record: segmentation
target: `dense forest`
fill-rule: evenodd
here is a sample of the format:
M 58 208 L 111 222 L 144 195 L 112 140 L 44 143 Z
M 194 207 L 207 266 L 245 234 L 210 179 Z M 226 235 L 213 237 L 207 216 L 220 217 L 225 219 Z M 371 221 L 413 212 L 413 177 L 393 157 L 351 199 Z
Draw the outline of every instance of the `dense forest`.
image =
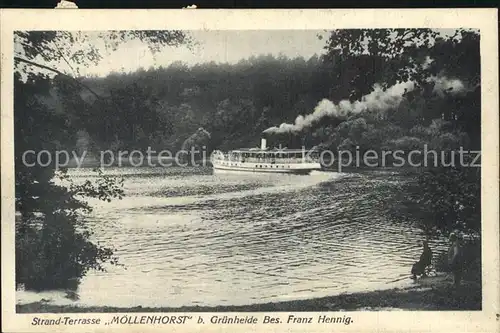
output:
M 446 38 L 434 36 L 432 31 L 415 31 L 409 34 L 402 30 L 383 36 L 377 31 L 370 31 L 371 36 L 359 35 L 354 31 L 344 31 L 333 36 L 325 54 L 307 59 L 300 58 L 292 59 L 267 55 L 245 59 L 236 64 L 205 63 L 190 67 L 180 62 L 156 69 L 140 70 L 129 74 L 115 73 L 103 78 L 78 78 L 86 87 L 78 87 L 73 80 L 63 76 L 56 77 L 52 83 L 51 95 L 52 107 L 67 115 L 79 128 L 77 141 L 80 149 L 145 149 L 150 146 L 156 150 L 176 150 L 181 148 L 184 141 L 201 127 L 211 134 L 210 146 L 224 149 L 257 145 L 263 131 L 272 126 L 295 121 L 296 116 L 311 114 L 321 99 L 327 99 L 336 104 L 343 100 L 355 101 L 372 92 L 377 83 L 387 88 L 399 82 L 415 82 L 416 88 L 406 93 L 402 102 L 383 112 L 369 108 L 362 114 L 353 115 L 347 119 L 325 117 L 302 132 L 276 138 L 287 146 L 305 143 L 309 146 L 321 144 L 336 149 L 340 146 L 357 145 L 375 149 L 392 144 L 396 141 L 412 144 L 425 139 L 425 132 L 436 119 L 449 122 L 454 131 L 464 132 L 474 147 L 479 145 L 480 132 L 479 39 L 477 34 L 463 31 Z M 367 38 L 394 45 L 394 55 L 386 54 L 389 49 L 362 50 L 339 48 L 341 44 L 351 45 Z M 348 134 L 350 125 L 365 126 L 363 138 Z M 418 42 L 426 39 L 434 41 L 417 46 Z M 79 88 L 80 95 L 73 93 Z
M 224 149 L 257 145 L 263 130 L 276 123 L 292 120 L 296 115 L 310 112 L 321 98 L 330 95 L 330 82 L 328 66 L 316 56 L 306 60 L 302 58 L 291 59 L 269 55 L 243 60 L 234 65 L 226 64 L 206 63 L 189 67 L 179 62 L 156 69 L 141 70 L 127 74 L 112 74 L 103 78 L 84 78 L 82 82 L 108 101 L 108 105 L 102 106 L 92 93 L 84 88 L 74 105 L 86 105 L 85 110 L 74 114 L 80 126 L 80 143 L 85 143 L 98 150 L 111 147 L 118 149 L 146 149 L 149 145 L 156 150 L 168 149 L 174 151 L 180 149 L 184 141 L 201 127 L 211 134 L 210 146 Z M 54 81 L 52 93 L 56 100 L 63 101 L 70 99 L 71 90 L 65 86 L 74 84 L 63 77 Z
M 34 253 L 45 247 L 46 258 L 53 256 L 53 242 L 63 232 L 72 236 L 61 241 L 72 242 L 76 233 L 74 227 L 64 232 L 50 229 L 49 218 L 45 219 L 42 237 L 29 225 L 35 211 L 51 216 L 57 225 L 65 224 L 64 219 L 79 219 L 74 211 L 87 206 L 67 199 L 81 193 L 107 200 L 124 194 L 110 179 L 102 178 L 100 183 L 74 187 L 69 193 L 49 184 L 54 170 L 21 167 L 20 156 L 27 149 L 72 149 L 89 151 L 147 149 L 176 151 L 192 144 L 206 145 L 209 150 L 256 146 L 264 134 L 272 144 L 293 147 L 303 145 L 333 150 L 422 150 L 424 145 L 443 153 L 448 158 L 461 147 L 466 150 L 480 150 L 481 99 L 479 33 L 460 29 L 448 36 L 429 29 L 382 29 L 378 30 L 335 30 L 326 41 L 324 53 L 307 59 L 268 55 L 244 59 L 235 64 L 205 63 L 192 66 L 176 63 L 129 73 L 114 73 L 104 77 L 81 77 L 57 71 L 51 75 L 29 74 L 27 80 L 15 74 L 16 165 L 16 186 L 19 208 L 23 217 L 18 236 L 18 267 L 31 267 Z M 406 206 L 419 205 L 418 217 L 426 230 L 449 231 L 457 227 L 468 233 L 480 231 L 480 169 L 457 166 L 418 168 L 401 199 Z M 98 263 L 111 258 L 111 250 L 90 245 L 87 234 L 79 237 L 76 251 L 86 254 L 57 260 L 77 260 L 59 275 L 83 276 L 87 268 L 100 268 Z M 69 36 L 28 35 L 23 38 L 30 41 L 28 49 L 36 53 L 36 46 L 55 39 Z M 173 34 L 160 41 L 167 47 L 189 42 L 185 36 Z M 31 281 L 38 271 L 18 271 L 18 282 Z M 133 36 L 151 44 L 159 43 L 151 34 Z M 62 217 L 57 205 L 68 205 L 71 212 Z M 47 273 L 44 280 L 33 285 L 45 285 L 51 275 Z M 32 192 L 44 197 L 43 201 L 32 199 Z M 37 238 L 38 249 L 26 244 Z M 39 264 L 52 266 L 51 272 L 58 269 L 53 262 Z M 41 189 L 52 195 L 40 194 Z

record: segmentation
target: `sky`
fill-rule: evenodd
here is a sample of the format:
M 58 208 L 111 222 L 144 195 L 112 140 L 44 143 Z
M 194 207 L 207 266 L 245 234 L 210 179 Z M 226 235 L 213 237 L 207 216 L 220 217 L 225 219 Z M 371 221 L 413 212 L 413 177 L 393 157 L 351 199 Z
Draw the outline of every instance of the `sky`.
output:
M 104 58 L 98 65 L 79 69 L 82 75 L 90 75 L 104 76 L 112 72 L 130 72 L 142 68 L 147 69 L 151 67 L 167 66 L 175 61 L 181 61 L 189 65 L 206 62 L 227 63 L 236 63 L 242 59 L 263 54 L 270 54 L 277 56 L 281 54 L 290 58 L 299 57 L 309 58 L 315 54 L 322 54 L 329 33 L 321 30 L 299 30 L 295 31 L 283 30 L 264 31 L 260 30 L 248 31 L 190 31 L 191 37 L 199 43 L 192 51 L 185 46 L 177 47 L 166 47 L 160 52 L 154 55 L 149 50 L 146 44 L 136 41 L 125 43 L 116 51 L 108 55 L 103 54 Z M 318 39 L 318 34 L 322 36 L 322 40 Z M 64 62 L 60 66 L 64 67 Z
M 165 47 L 158 53 L 152 54 L 146 44 L 138 40 L 134 40 L 121 44 L 116 51 L 106 52 L 103 40 L 98 37 L 98 32 L 88 32 L 91 43 L 99 49 L 103 58 L 97 65 L 79 66 L 79 74 L 85 76 L 105 76 L 113 72 L 133 72 L 141 68 L 146 69 L 162 66 L 167 67 L 172 63 L 180 61 L 188 65 L 210 62 L 234 64 L 243 59 L 247 59 L 253 56 L 270 54 L 276 56 L 283 55 L 290 58 L 301 57 L 308 59 L 315 54 L 319 55 L 323 53 L 329 35 L 328 31 L 318 30 L 232 30 L 210 31 L 198 30 L 188 32 L 197 43 L 193 50 L 185 46 L 175 47 Z M 73 70 L 63 60 L 57 63 L 45 64 L 69 74 L 74 74 Z M 65 45 L 61 47 L 70 48 L 70 53 L 81 49 L 82 45 L 76 43 L 72 45 Z M 440 33 L 445 35 L 453 33 L 454 30 L 438 29 Z M 18 44 L 15 51 L 22 51 Z M 45 62 L 38 59 L 39 64 Z

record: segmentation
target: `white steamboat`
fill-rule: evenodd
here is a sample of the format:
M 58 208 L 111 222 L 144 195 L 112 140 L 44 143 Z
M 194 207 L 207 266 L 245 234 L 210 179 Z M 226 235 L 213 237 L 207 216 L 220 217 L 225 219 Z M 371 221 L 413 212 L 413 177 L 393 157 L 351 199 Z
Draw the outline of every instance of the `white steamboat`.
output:
M 251 172 L 274 173 L 308 174 L 312 171 L 321 169 L 321 165 L 319 162 L 319 153 L 317 150 L 295 149 L 285 149 L 277 148 L 269 149 L 266 145 L 266 139 L 262 139 L 260 148 L 246 148 L 229 151 L 225 153 L 218 150 L 213 152 L 211 159 L 212 164 L 215 172 Z

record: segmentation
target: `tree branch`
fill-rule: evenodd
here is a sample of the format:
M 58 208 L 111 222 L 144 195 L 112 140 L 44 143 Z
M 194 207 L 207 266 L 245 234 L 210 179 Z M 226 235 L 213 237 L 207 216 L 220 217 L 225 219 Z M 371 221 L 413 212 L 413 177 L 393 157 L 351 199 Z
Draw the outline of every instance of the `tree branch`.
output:
M 89 87 L 73 77 L 60 71 L 55 69 L 26 59 L 16 56 L 14 56 L 14 60 L 20 62 L 26 63 L 40 68 L 45 69 L 58 74 L 69 78 L 76 82 L 79 85 L 87 90 L 94 95 L 97 99 L 102 100 L 102 97 L 95 92 Z
M 69 62 L 64 55 L 59 47 L 55 41 L 52 41 L 53 44 L 56 48 L 59 54 L 67 64 L 72 71 L 75 76 L 77 76 L 77 73 Z

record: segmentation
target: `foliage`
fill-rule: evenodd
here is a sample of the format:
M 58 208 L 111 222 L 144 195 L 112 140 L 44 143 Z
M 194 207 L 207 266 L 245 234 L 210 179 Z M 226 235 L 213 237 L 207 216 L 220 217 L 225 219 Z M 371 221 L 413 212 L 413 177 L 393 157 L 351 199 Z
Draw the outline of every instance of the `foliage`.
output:
M 116 262 L 111 249 L 99 247 L 89 240 L 92 233 L 87 226 L 81 213 L 88 213 L 92 210 L 89 205 L 78 197 L 92 197 L 108 201 L 114 198 L 121 198 L 123 191 L 121 182 L 104 175 L 99 170 L 96 183 L 72 184 L 65 186 L 56 183 L 56 170 L 53 162 L 45 167 L 37 165 L 30 167 L 24 164 L 22 158 L 24 152 L 31 150 L 38 152 L 45 150 L 50 153 L 53 161 L 55 156 L 55 151 L 70 148 L 73 128 L 67 125 L 65 115 L 55 112 L 39 101 L 40 88 L 51 84 L 44 80 L 30 75 L 30 80 L 22 83 L 16 75 L 15 86 L 15 142 L 16 206 L 21 217 L 16 221 L 16 282 L 32 289 L 59 288 L 66 286 L 72 278 L 80 278 L 90 269 L 103 269 L 102 263 L 109 260 L 112 264 Z M 70 180 L 63 169 L 59 177 Z
M 421 211 L 426 218 L 422 222 L 428 228 L 441 227 L 438 229 L 450 230 L 459 229 L 469 234 L 480 231 L 481 223 L 481 205 L 480 180 L 479 169 L 466 167 L 442 167 L 440 168 L 430 168 L 424 171 L 417 179 L 417 186 L 420 189 L 413 199 L 421 207 Z
M 344 99 L 356 100 L 372 91 L 376 83 L 386 88 L 399 82 L 412 81 L 416 86 L 414 90 L 406 92 L 401 105 L 383 112 L 364 112 L 352 115 L 347 119 L 325 118 L 314 127 L 298 136 L 282 135 L 268 138 L 270 143 L 290 147 L 305 144 L 336 150 L 345 149 L 362 153 L 368 150 L 402 150 L 406 152 L 426 146 L 446 154 L 461 146 L 470 149 L 480 149 L 480 78 L 479 36 L 476 32 L 459 29 L 444 35 L 429 29 L 371 29 L 367 30 L 334 30 L 327 41 L 324 54 L 307 59 L 266 56 L 252 57 L 232 65 L 207 63 L 190 66 L 180 63 L 154 69 L 142 70 L 127 74 L 113 74 L 103 78 L 86 78 L 81 82 L 114 102 L 104 106 L 82 87 L 77 102 L 85 101 L 91 117 L 80 117 L 78 121 L 96 147 L 112 147 L 116 149 L 145 148 L 146 142 L 156 150 L 169 149 L 176 150 L 201 127 L 211 133 L 210 146 L 227 149 L 257 144 L 264 129 L 283 122 L 292 122 L 297 116 L 311 113 L 318 101 L 326 97 L 336 103 Z M 442 170 L 422 170 L 419 188 L 422 196 L 437 193 L 433 183 L 438 180 L 450 198 L 455 196 L 449 179 L 461 180 L 464 187 L 475 186 L 473 193 L 478 193 L 479 177 L 460 171 L 458 176 L 449 167 Z M 412 195 L 407 198 L 415 203 L 431 201 L 441 206 L 426 205 L 435 215 L 425 214 L 435 224 L 449 230 L 448 222 L 442 222 L 443 216 L 448 220 L 457 218 L 456 206 L 427 198 L 417 198 Z M 453 94 L 448 91 L 455 85 L 461 85 L 461 93 Z M 113 109 L 114 103 L 121 106 Z
M 106 48 L 114 49 L 120 43 L 135 39 L 147 42 L 152 52 L 158 52 L 165 46 L 175 46 L 190 40 L 184 33 L 173 31 L 111 31 L 95 34 L 80 32 L 50 31 L 24 31 L 15 33 L 16 63 L 14 74 L 15 167 L 16 209 L 19 214 L 16 220 L 16 283 L 35 290 L 74 287 L 73 281 L 77 281 L 91 269 L 103 270 L 105 261 L 117 265 L 117 258 L 113 256 L 113 249 L 103 247 L 93 241 L 93 232 L 84 216 L 92 211 L 85 199 L 92 198 L 107 201 L 123 196 L 123 180 L 104 175 L 98 168 L 95 182 L 88 180 L 81 184 L 75 184 L 64 170 L 57 170 L 54 162 L 57 150 L 87 149 L 93 147 L 108 136 L 101 137 L 82 128 L 81 121 L 86 118 L 89 129 L 102 121 L 102 115 L 119 113 L 124 103 L 130 103 L 145 113 L 145 129 L 153 131 L 157 123 L 156 114 L 147 119 L 150 106 L 144 98 L 137 102 L 138 87 L 133 85 L 134 93 L 125 102 L 119 92 L 119 98 L 106 98 L 98 94 L 75 77 L 79 67 L 97 63 L 102 57 L 95 45 L 95 38 L 104 42 Z M 46 151 L 45 159 L 30 166 L 34 159 L 34 155 L 24 155 L 31 150 L 36 153 Z M 117 128 L 110 128 L 112 117 L 104 117 L 104 123 L 115 139 Z M 81 94 L 82 89 L 93 96 L 95 104 L 85 102 Z M 141 143 L 140 133 L 129 127 L 129 133 Z M 70 67 L 65 71 L 60 69 L 63 61 Z M 45 167 L 39 164 L 50 159 Z
M 14 40 L 16 47 L 16 55 L 14 59 L 18 62 L 17 71 L 28 71 L 18 63 L 27 64 L 31 66 L 37 66 L 37 63 L 29 63 L 25 61 L 39 61 L 39 65 L 45 63 L 51 64 L 64 62 L 67 67 L 67 72 L 79 76 L 79 66 L 97 65 L 103 59 L 101 44 L 106 52 L 116 51 L 117 47 L 124 43 L 137 40 L 145 43 L 153 54 L 161 51 L 167 46 L 173 46 L 184 45 L 191 46 L 195 43 L 188 35 L 181 31 L 157 30 L 130 30 L 114 31 L 110 30 L 101 32 L 67 31 L 15 31 Z M 58 71 L 59 70 L 49 66 L 46 70 Z M 78 48 L 72 48 L 75 44 Z M 32 67 L 29 71 L 33 72 Z
M 325 134 L 330 137 L 330 147 L 348 149 L 358 146 L 362 152 L 367 149 L 384 150 L 422 150 L 424 146 L 435 150 L 449 161 L 453 152 L 462 147 L 466 150 L 480 150 L 480 67 L 479 34 L 473 31 L 458 29 L 444 36 L 430 29 L 372 29 L 368 30 L 336 30 L 332 32 L 325 48 L 324 61 L 339 66 L 346 64 L 360 64 L 336 73 L 338 85 L 344 85 L 345 96 L 353 100 L 372 91 L 375 82 L 387 88 L 398 82 L 413 81 L 417 88 L 405 94 L 405 99 L 400 106 L 383 114 L 373 116 L 362 114 L 353 117 Z M 408 195 L 402 200 L 413 208 L 404 213 L 414 212 L 424 229 L 430 232 L 434 230 L 447 231 L 457 228 L 469 233 L 480 232 L 480 168 L 459 166 L 458 156 L 454 167 L 436 166 L 430 161 L 421 170 L 417 170 L 416 182 L 409 182 L 405 190 Z M 451 95 L 448 90 L 457 85 L 463 85 L 463 93 Z M 425 161 L 427 157 L 422 157 L 420 162 Z
M 480 139 L 480 66 L 479 33 L 463 29 L 451 30 L 447 36 L 430 29 L 380 29 L 350 30 L 333 30 L 325 48 L 326 52 L 323 56 L 323 61 L 333 64 L 334 72 L 333 76 L 340 78 L 337 82 L 339 88 L 347 91 L 342 98 L 358 99 L 373 90 L 374 84 L 379 84 L 387 88 L 399 82 L 413 81 L 418 88 L 407 94 L 406 109 L 412 111 L 404 121 L 408 124 L 422 123 L 427 124 L 434 119 L 439 118 L 453 120 L 454 124 L 464 130 L 475 140 Z M 447 78 L 448 84 L 462 82 L 465 86 L 463 96 L 451 96 L 448 92 L 451 87 L 444 84 L 438 77 Z M 355 64 L 351 72 L 339 71 L 334 68 L 345 67 L 346 62 Z M 401 117 L 401 110 L 393 110 L 397 117 Z
M 305 144 L 329 149 L 390 150 L 408 151 L 425 146 L 448 155 L 457 148 L 480 150 L 481 99 L 479 33 L 461 29 L 442 35 L 431 29 L 369 29 L 363 30 L 334 30 L 327 41 L 324 54 L 308 59 L 266 55 L 244 59 L 235 64 L 204 63 L 192 66 L 181 63 L 129 73 L 113 73 L 105 77 L 78 77 L 78 67 L 94 64 L 102 58 L 95 46 L 96 37 L 110 53 L 118 44 L 133 40 L 145 41 L 154 53 L 166 47 L 193 43 L 188 36 L 180 32 L 103 32 L 98 34 L 61 32 L 16 32 L 15 120 L 16 124 L 16 196 L 22 217 L 17 229 L 18 281 L 41 287 L 49 285 L 51 276 L 83 276 L 88 268 L 99 268 L 102 262 L 112 259 L 111 249 L 104 249 L 90 242 L 82 215 L 89 208 L 79 197 L 89 196 L 107 200 L 122 196 L 119 184 L 108 178 L 99 184 L 74 185 L 64 189 L 53 183 L 54 168 L 25 168 L 20 161 L 23 151 L 30 149 L 37 151 L 63 149 L 123 150 L 152 148 L 157 151 L 167 149 L 174 151 L 192 145 L 200 128 L 209 133 L 201 142 L 213 148 L 226 149 L 258 144 L 262 131 L 271 126 L 294 121 L 297 116 L 311 113 L 319 101 L 326 97 L 335 103 L 345 99 L 353 101 L 373 91 L 375 83 L 387 88 L 399 82 L 413 81 L 416 89 L 405 91 L 403 101 L 399 105 L 383 112 L 363 111 L 343 119 L 327 116 L 301 135 L 285 134 L 268 138 L 269 143 L 291 147 Z M 410 209 L 424 229 L 447 231 L 460 226 L 463 231 L 480 231 L 480 168 L 434 167 L 430 165 L 411 172 L 416 180 L 407 184 L 402 202 L 417 209 Z M 451 92 L 456 86 L 461 87 L 459 95 Z
M 129 130 L 129 124 L 134 124 L 146 133 L 150 133 L 149 144 L 156 150 L 170 149 L 174 151 L 180 149 L 183 142 L 201 126 L 212 134 L 212 145 L 224 148 L 233 148 L 253 142 L 257 145 L 262 131 L 272 124 L 291 118 L 297 114 L 310 112 L 320 98 L 328 92 L 329 80 L 322 69 L 323 65 L 316 56 L 307 61 L 301 58 L 276 58 L 272 56 L 260 56 L 241 61 L 235 65 L 208 63 L 188 67 L 179 63 L 174 63 L 166 67 L 138 71 L 126 74 L 112 74 L 103 78 L 85 78 L 82 82 L 93 90 L 116 101 L 120 106 L 119 110 L 111 110 L 104 112 L 92 94 L 82 88 L 80 96 L 95 112 L 96 117 L 81 117 L 80 124 L 95 142 L 97 146 L 108 147 L 118 141 L 121 149 L 129 149 L 138 144 Z M 148 128 L 135 118 L 144 116 L 156 118 L 155 127 Z M 133 114 L 138 108 L 141 112 Z M 141 87 L 135 91 L 134 86 Z

